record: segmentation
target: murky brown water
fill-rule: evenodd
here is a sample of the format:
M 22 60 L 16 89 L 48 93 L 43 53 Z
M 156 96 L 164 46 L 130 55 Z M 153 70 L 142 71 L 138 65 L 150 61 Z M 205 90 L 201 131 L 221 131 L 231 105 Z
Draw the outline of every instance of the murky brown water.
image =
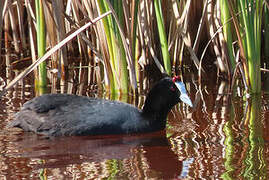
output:
M 26 87 L 23 91 L 20 85 L 15 89 L 9 91 L 0 101 L 0 147 L 1 151 L 0 158 L 0 179 L 37 179 L 41 178 L 54 179 L 94 179 L 98 178 L 125 179 L 267 179 L 269 158 L 269 134 L 268 130 L 269 108 L 269 95 L 265 93 L 248 101 L 244 97 L 240 97 L 240 91 L 237 91 L 236 96 L 231 98 L 222 89 L 226 85 L 215 81 L 204 85 L 200 89 L 192 82 L 185 83 L 197 108 L 193 109 L 180 104 L 170 113 L 166 131 L 140 135 L 65 137 L 49 139 L 29 133 L 6 129 L 6 124 L 12 120 L 12 114 L 20 109 L 23 103 L 33 97 L 32 88 Z M 143 99 L 133 103 L 141 107 Z

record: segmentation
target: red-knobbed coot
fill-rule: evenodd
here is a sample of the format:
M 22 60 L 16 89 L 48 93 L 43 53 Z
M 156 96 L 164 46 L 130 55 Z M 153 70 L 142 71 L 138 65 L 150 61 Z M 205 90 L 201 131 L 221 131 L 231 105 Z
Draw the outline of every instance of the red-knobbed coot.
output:
M 176 77 L 172 78 L 166 77 L 157 82 L 147 95 L 143 109 L 141 110 L 129 104 L 121 102 L 102 99 L 65 94 L 46 94 L 35 98 L 25 103 L 20 111 L 15 114 L 15 120 L 10 122 L 9 127 L 19 127 L 26 131 L 31 131 L 40 134 L 51 136 L 91 135 L 139 133 L 157 131 L 165 128 L 167 115 L 173 106 L 182 101 L 192 107 L 191 101 L 187 94 L 184 84 Z

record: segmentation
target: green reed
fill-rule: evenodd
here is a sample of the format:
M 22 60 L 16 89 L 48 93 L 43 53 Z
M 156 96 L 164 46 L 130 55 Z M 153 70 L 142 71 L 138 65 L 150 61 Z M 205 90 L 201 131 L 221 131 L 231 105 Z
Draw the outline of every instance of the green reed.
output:
M 232 21 L 230 21 L 232 16 L 231 17 L 230 13 L 227 0 L 222 0 L 220 1 L 221 15 L 221 19 L 223 26 L 223 34 L 227 45 L 228 53 L 229 58 L 232 71 L 234 71 L 235 67 L 236 64 L 234 55 L 233 54 L 233 36 L 232 25 Z
M 170 57 L 168 48 L 168 44 L 165 29 L 164 20 L 162 12 L 161 0 L 154 0 L 154 4 L 156 17 L 158 29 L 161 46 L 162 53 L 163 57 L 164 66 L 167 73 L 167 74 L 171 75 L 171 68 Z
M 269 63 L 269 9 L 268 9 L 269 7 L 265 6 L 264 7 L 264 19 L 263 17 L 264 21 L 264 52 L 265 58 L 266 60 L 267 58 L 266 63 Z
M 256 1 L 252 0 L 251 1 L 247 0 L 241 0 L 236 2 L 226 1 L 231 15 L 233 20 L 234 28 L 236 32 L 237 40 L 239 49 L 240 47 L 240 62 L 242 62 L 243 67 L 244 71 L 242 74 L 246 80 L 246 84 L 249 92 L 251 94 L 261 93 L 261 72 L 260 68 L 261 54 L 261 39 L 262 25 L 261 27 L 262 21 L 262 1 L 260 0 Z M 222 14 L 226 14 L 225 9 L 222 9 Z M 232 34 L 226 32 L 226 34 L 231 34 L 228 36 L 232 36 Z M 225 25 L 224 26 L 224 34 L 225 32 Z
M 242 13 L 241 17 L 243 18 L 238 22 L 240 22 L 242 30 L 241 31 L 240 38 L 245 42 L 244 51 L 247 62 L 249 80 L 250 82 L 250 92 L 253 93 L 260 93 L 261 91 L 261 73 L 260 69 L 261 49 L 261 28 L 262 6 L 262 1 L 260 0 L 255 0 L 257 1 L 251 0 L 252 1 L 244 0 L 240 0 L 238 6 L 239 4 L 238 9 Z
M 121 37 L 119 30 L 115 21 L 112 16 L 108 16 L 102 20 L 106 37 L 109 52 L 111 65 L 112 69 L 112 76 L 110 76 L 110 82 L 111 87 L 110 88 L 113 92 L 116 90 L 120 90 L 125 93 L 128 92 L 129 81 L 128 80 L 128 73 L 126 56 Z M 104 0 L 98 0 L 99 8 L 101 13 L 103 13 L 109 10 L 109 8 L 106 1 Z M 123 12 L 121 3 L 113 3 L 114 7 L 121 22 L 123 21 L 121 17 Z
M 42 57 L 45 53 L 46 49 L 46 35 L 45 20 L 42 2 L 42 0 L 37 0 L 35 1 L 36 9 L 36 13 L 37 31 L 37 41 L 38 57 Z M 37 81 L 37 87 L 40 88 L 45 88 L 47 85 L 47 76 L 46 63 L 45 61 L 40 64 L 38 69 L 39 71 L 39 78 Z

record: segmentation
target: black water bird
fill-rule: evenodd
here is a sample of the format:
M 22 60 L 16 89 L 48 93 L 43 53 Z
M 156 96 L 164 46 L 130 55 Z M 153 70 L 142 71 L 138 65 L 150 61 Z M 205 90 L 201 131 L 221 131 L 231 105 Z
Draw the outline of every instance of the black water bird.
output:
M 182 101 L 192 107 L 192 102 L 188 96 L 184 85 L 177 76 L 173 78 L 166 77 L 157 82 L 149 92 L 146 98 L 143 109 L 141 110 L 129 104 L 121 102 L 89 97 L 66 94 L 46 94 L 35 98 L 25 103 L 20 111 L 15 114 L 15 120 L 10 122 L 9 127 L 19 127 L 26 131 L 31 131 L 40 134 L 50 136 L 62 136 L 85 135 L 123 134 L 140 133 L 157 131 L 162 130 L 165 128 L 167 116 L 172 107 L 181 101 Z

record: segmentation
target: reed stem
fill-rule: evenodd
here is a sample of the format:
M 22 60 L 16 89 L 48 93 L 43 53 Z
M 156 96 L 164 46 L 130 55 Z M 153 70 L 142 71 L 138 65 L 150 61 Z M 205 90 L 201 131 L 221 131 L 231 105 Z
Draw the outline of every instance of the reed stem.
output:
M 44 13 L 43 9 L 42 0 L 37 0 L 35 1 L 36 5 L 36 10 L 37 28 L 37 40 L 38 56 L 39 58 L 43 56 L 45 54 L 46 48 L 46 33 L 45 22 Z M 46 65 L 46 61 L 45 61 L 41 63 L 38 68 L 39 70 L 39 78 L 37 81 L 37 86 L 42 88 L 47 87 L 47 74 Z

